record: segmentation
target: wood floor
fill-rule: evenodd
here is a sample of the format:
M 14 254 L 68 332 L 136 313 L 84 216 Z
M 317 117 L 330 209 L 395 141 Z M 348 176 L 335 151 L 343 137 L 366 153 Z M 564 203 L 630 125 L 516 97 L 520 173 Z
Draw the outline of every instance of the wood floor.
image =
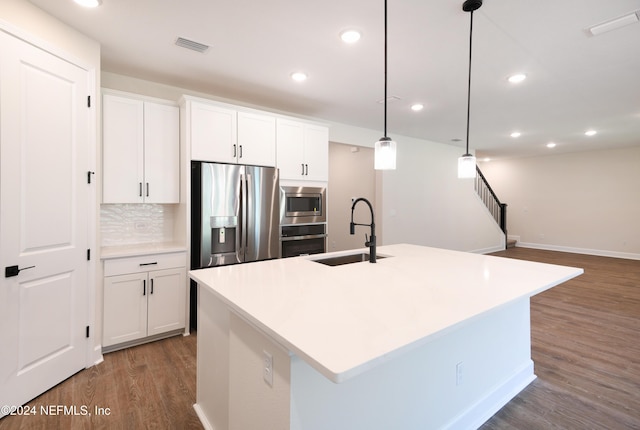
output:
M 640 261 L 628 260 L 519 248 L 513 248 L 494 255 L 579 267 L 586 271 L 583 275 L 533 297 L 531 301 L 532 357 L 538 378 L 483 426 L 481 430 L 508 429 L 640 429 Z
M 592 429 L 640 429 L 640 261 L 626 260 L 520 248 L 512 248 L 495 255 L 585 268 L 585 274 L 532 298 L 532 356 L 538 378 L 483 426 L 482 430 L 507 429 L 540 430 L 553 429 L 575 430 Z M 196 335 L 185 337 L 181 336 L 105 355 L 103 363 L 78 373 L 28 404 L 38 407 L 42 405 L 87 406 L 92 416 L 9 416 L 0 420 L 0 429 L 203 429 L 191 407 L 195 401 L 196 351 Z M 95 407 L 109 408 L 110 416 L 100 416 L 93 413 Z

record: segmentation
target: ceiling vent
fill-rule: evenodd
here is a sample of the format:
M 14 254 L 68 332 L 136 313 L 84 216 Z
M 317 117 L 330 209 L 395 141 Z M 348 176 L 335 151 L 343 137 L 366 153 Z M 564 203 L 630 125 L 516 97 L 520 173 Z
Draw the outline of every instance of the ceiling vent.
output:
M 209 48 L 209 46 L 204 44 L 199 43 L 191 40 L 180 37 L 178 37 L 175 43 L 178 46 L 198 52 L 202 53 L 206 52 Z
M 606 32 L 610 31 L 635 23 L 639 22 L 639 18 L 640 10 L 635 12 L 606 21 L 588 28 L 587 33 L 593 36 L 596 36 Z

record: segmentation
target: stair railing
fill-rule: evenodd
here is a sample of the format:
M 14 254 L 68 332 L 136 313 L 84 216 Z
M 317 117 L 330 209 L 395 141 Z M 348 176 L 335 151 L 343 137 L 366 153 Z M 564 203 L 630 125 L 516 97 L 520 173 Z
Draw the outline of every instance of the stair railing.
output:
M 505 242 L 506 244 L 507 228 L 507 204 L 501 203 L 497 196 L 482 173 L 478 166 L 476 166 L 477 173 L 475 183 L 475 189 L 478 195 L 485 205 L 505 235 Z

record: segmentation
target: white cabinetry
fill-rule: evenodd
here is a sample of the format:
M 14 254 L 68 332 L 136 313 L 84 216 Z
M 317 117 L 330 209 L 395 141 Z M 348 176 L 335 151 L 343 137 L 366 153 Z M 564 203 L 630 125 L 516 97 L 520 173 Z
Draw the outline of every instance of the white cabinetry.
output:
M 127 346 L 147 340 L 180 333 L 185 327 L 186 297 L 186 254 L 182 252 L 106 260 L 104 264 L 104 305 L 103 348 L 107 350 L 118 349 L 118 346 Z
M 120 95 L 105 93 L 103 99 L 103 203 L 179 203 L 179 110 L 177 106 Z
M 185 135 L 189 144 L 191 160 L 245 164 L 265 166 L 276 166 L 276 124 L 275 117 L 265 114 L 234 109 L 231 105 L 218 104 L 204 100 L 189 98 L 185 97 L 183 102 L 186 128 Z
M 277 118 L 277 166 L 280 170 L 280 179 L 301 180 L 328 181 L 328 127 L 286 119 Z
M 239 149 L 238 158 L 238 163 L 244 164 L 266 166 L 276 166 L 276 119 L 272 116 L 253 113 L 242 112 L 238 112 L 238 145 Z

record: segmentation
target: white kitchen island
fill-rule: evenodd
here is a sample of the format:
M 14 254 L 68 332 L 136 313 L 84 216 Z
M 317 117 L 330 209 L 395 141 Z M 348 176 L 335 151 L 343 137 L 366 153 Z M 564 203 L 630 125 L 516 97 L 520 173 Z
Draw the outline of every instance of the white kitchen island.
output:
M 476 429 L 535 378 L 531 359 L 529 297 L 583 273 L 581 269 L 410 245 L 378 246 L 378 263 L 363 262 L 331 267 L 312 261 L 325 257 L 356 252 L 352 251 L 276 260 L 191 271 L 190 275 L 198 284 L 197 398 L 195 408 L 205 428 L 220 430 L 287 429 L 291 430 Z

